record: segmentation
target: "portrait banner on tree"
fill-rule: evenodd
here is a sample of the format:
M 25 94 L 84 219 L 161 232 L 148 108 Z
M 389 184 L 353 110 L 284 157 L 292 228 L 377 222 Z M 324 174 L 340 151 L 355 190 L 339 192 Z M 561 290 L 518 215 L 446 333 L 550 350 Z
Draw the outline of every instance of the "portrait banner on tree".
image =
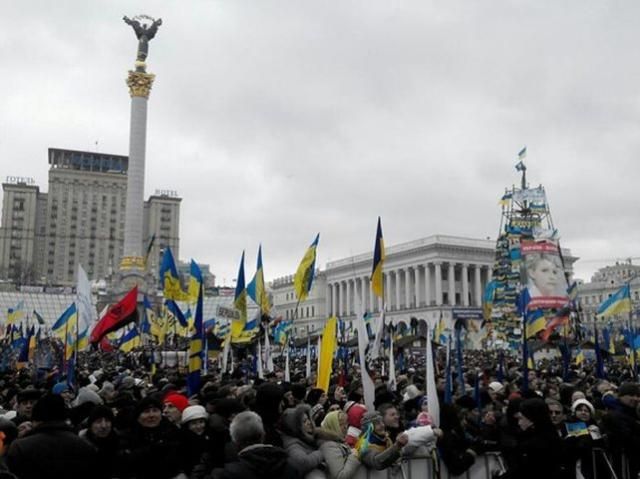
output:
M 530 241 L 522 240 L 521 245 L 521 252 L 523 259 L 521 267 L 522 284 L 526 286 L 530 300 L 527 306 L 527 310 L 548 309 L 556 309 L 565 306 L 568 301 L 567 291 L 568 287 L 557 243 L 550 241 Z

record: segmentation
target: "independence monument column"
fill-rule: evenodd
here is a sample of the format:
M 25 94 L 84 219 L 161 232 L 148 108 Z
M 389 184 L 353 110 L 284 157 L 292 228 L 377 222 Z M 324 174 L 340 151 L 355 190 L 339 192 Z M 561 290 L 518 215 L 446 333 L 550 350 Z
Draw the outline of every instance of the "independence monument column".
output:
M 130 70 L 126 81 L 131 98 L 129 154 L 123 255 L 120 266 L 121 278 L 129 287 L 136 283 L 144 290 L 145 266 L 143 247 L 144 182 L 145 164 L 147 109 L 148 99 L 155 75 L 146 72 L 146 59 L 148 55 L 149 43 L 154 37 L 162 22 L 146 15 L 140 15 L 131 19 L 125 16 L 123 20 L 132 27 L 138 40 L 138 46 L 135 64 L 135 70 Z

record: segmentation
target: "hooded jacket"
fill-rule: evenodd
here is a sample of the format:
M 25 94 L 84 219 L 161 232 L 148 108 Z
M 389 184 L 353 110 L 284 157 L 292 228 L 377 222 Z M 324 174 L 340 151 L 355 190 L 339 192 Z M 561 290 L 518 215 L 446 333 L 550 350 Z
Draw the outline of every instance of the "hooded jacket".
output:
M 310 434 L 303 431 L 302 427 L 302 423 L 305 416 L 310 420 L 310 410 L 309 406 L 303 405 L 285 410 L 282 416 L 282 429 L 283 435 L 282 437 L 284 448 L 288 452 L 290 464 L 305 478 L 326 477 L 322 471 L 324 458 L 322 453 L 318 448 L 314 434 Z

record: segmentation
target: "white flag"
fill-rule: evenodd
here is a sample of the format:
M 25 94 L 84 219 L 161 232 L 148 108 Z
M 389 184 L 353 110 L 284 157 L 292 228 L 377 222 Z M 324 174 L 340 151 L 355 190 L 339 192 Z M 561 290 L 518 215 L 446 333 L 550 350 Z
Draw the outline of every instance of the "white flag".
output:
M 228 358 L 229 358 L 230 350 L 230 336 L 231 338 L 230 332 L 227 338 L 224 343 L 222 364 L 222 372 L 223 374 L 227 372 Z M 233 371 L 233 366 L 232 369 Z
M 365 405 L 369 411 L 374 411 L 375 391 L 375 387 L 366 367 L 366 351 L 369 339 L 364 318 L 364 310 L 360 296 L 357 301 L 356 304 L 356 312 L 357 316 L 356 320 L 356 324 L 358 339 L 358 347 L 360 367 Z
M 257 372 L 258 378 L 263 379 L 264 377 L 263 373 L 262 358 L 261 344 L 259 340 L 257 343 L 257 352 L 256 356 L 257 366 Z
M 290 376 L 289 355 L 289 349 L 287 346 L 285 353 L 286 354 L 285 361 L 284 381 L 286 382 L 290 382 Z
M 393 350 L 393 344 L 394 346 L 393 337 L 393 331 L 390 334 L 390 343 L 389 366 L 389 374 L 388 387 L 389 391 L 396 391 L 396 387 L 397 385 L 396 381 L 395 358 Z
M 376 332 L 374 342 L 371 349 L 370 359 L 374 360 L 380 357 L 380 352 L 382 345 L 385 327 L 385 315 L 384 310 L 382 310 L 376 324 Z
M 440 420 L 439 401 L 437 393 L 434 362 L 433 357 L 431 336 L 427 328 L 426 343 L 426 390 L 429 413 L 433 419 L 433 423 L 436 427 L 440 427 Z
M 265 351 L 265 368 L 267 372 L 273 372 L 274 368 L 273 359 L 272 359 L 270 342 L 269 340 L 268 327 L 265 330 L 265 343 L 264 347 Z
M 91 286 L 86 273 L 80 264 L 78 264 L 77 283 L 76 287 L 77 299 L 78 323 L 78 330 L 81 334 L 97 321 L 97 314 L 95 306 L 93 304 L 91 292 Z
M 306 378 L 309 378 L 311 373 L 311 352 L 310 341 L 310 337 L 308 334 L 307 342 L 307 346 L 306 371 Z

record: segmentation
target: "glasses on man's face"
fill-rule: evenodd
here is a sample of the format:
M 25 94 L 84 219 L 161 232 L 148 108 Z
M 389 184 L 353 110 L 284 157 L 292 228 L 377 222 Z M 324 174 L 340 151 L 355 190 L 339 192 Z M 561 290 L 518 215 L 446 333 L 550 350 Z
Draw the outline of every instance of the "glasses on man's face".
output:
M 552 410 L 551 411 L 550 409 L 549 414 L 553 416 L 557 416 L 562 415 L 562 411 Z

